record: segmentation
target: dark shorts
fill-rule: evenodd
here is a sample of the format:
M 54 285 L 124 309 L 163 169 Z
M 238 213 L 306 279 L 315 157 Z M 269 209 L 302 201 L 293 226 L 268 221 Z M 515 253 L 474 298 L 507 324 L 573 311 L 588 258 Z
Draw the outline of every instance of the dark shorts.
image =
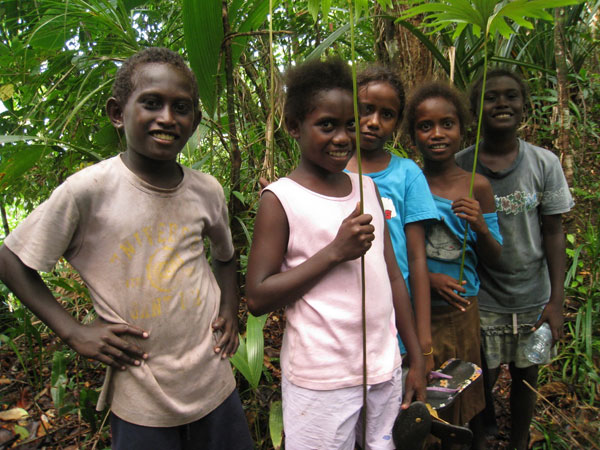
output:
M 149 427 L 133 424 L 123 420 L 111 413 L 112 443 L 112 450 L 146 450 L 150 449 L 171 450 L 250 450 L 254 448 L 245 416 L 237 390 L 235 388 L 233 392 L 220 406 L 206 416 L 192 423 L 174 427 Z

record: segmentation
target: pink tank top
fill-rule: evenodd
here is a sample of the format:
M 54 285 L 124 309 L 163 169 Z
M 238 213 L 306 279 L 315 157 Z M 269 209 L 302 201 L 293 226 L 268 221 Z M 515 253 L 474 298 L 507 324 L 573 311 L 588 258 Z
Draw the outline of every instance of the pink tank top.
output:
M 286 308 L 286 326 L 281 353 L 282 369 L 287 379 L 297 386 L 317 390 L 330 390 L 362 384 L 362 336 L 360 259 L 339 264 L 302 297 Z M 384 256 L 384 218 L 372 179 L 363 176 L 365 212 L 372 215 L 375 229 L 375 241 L 365 256 L 366 286 L 368 384 L 376 384 L 391 379 L 393 371 L 401 362 L 396 336 L 395 320 L 391 288 Z M 328 197 L 309 190 L 288 178 L 283 178 L 265 188 L 275 194 L 284 208 L 289 224 L 289 241 L 281 270 L 286 271 L 299 265 L 333 240 L 342 222 L 354 209 L 359 199 L 358 174 L 348 173 L 352 183 L 352 192 L 346 197 Z

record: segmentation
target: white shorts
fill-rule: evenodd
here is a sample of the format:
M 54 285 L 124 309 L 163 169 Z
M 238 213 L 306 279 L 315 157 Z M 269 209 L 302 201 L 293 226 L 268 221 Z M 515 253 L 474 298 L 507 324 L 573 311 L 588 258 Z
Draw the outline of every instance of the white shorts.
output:
M 363 404 L 363 389 L 362 385 L 332 390 L 314 390 L 298 387 L 282 376 L 283 415 L 286 450 L 353 450 L 356 442 L 362 443 L 362 421 L 361 412 Z M 402 370 L 399 366 L 393 373 L 391 380 L 367 387 L 367 425 L 366 450 L 393 450 L 392 428 L 400 408 L 402 397 Z

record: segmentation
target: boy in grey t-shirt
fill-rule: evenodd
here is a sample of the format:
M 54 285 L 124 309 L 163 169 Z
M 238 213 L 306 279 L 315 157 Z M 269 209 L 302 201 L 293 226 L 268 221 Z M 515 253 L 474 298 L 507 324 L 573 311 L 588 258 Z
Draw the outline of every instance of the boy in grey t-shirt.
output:
M 0 252 L 0 279 L 74 351 L 110 365 L 102 394 L 111 402 L 112 449 L 187 448 L 248 450 L 253 447 L 228 358 L 236 351 L 238 298 L 234 253 L 223 189 L 213 177 L 179 165 L 175 159 L 201 120 L 196 79 L 179 54 L 163 48 L 147 48 L 128 59 L 119 69 L 106 110 L 114 127 L 125 132 L 127 151 L 72 175 L 7 238 Z M 64 256 L 86 281 L 99 319 L 87 326 L 78 322 L 57 302 L 36 271 L 50 271 L 60 256 Z M 207 262 L 203 238 L 210 240 L 213 270 Z
M 572 208 L 573 202 L 558 159 L 553 153 L 518 139 L 517 132 L 528 91 L 522 80 L 512 72 L 501 69 L 489 72 L 483 102 L 483 141 L 480 146 L 476 170 L 488 178 L 494 191 L 499 223 L 504 240 L 502 255 L 495 265 L 480 264 L 481 287 L 479 297 L 483 349 L 488 369 L 485 374 L 488 408 L 491 404 L 491 389 L 498 376 L 500 363 L 508 363 L 512 379 L 510 399 L 512 422 L 510 448 L 523 449 L 527 447 L 528 433 L 535 405 L 535 395 L 522 381 L 536 387 L 538 367 L 524 357 L 522 349 L 532 330 L 547 322 L 551 328 L 554 340 L 559 340 L 563 333 L 562 303 L 564 298 L 565 246 L 561 215 Z M 456 158 L 458 165 L 467 170 L 473 168 L 474 146 L 457 153 Z M 478 112 L 482 83 L 480 79 L 471 90 L 471 105 L 474 112 Z M 477 433 L 474 448 L 484 448 L 483 432 Z

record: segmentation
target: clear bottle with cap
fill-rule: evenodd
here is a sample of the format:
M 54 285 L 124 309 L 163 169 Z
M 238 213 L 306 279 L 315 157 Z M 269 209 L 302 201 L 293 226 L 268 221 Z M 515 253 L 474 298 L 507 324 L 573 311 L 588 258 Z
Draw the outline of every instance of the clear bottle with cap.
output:
M 552 344 L 552 332 L 547 322 L 544 322 L 540 327 L 529 336 L 527 343 L 523 351 L 526 358 L 534 364 L 542 364 L 549 358 Z

